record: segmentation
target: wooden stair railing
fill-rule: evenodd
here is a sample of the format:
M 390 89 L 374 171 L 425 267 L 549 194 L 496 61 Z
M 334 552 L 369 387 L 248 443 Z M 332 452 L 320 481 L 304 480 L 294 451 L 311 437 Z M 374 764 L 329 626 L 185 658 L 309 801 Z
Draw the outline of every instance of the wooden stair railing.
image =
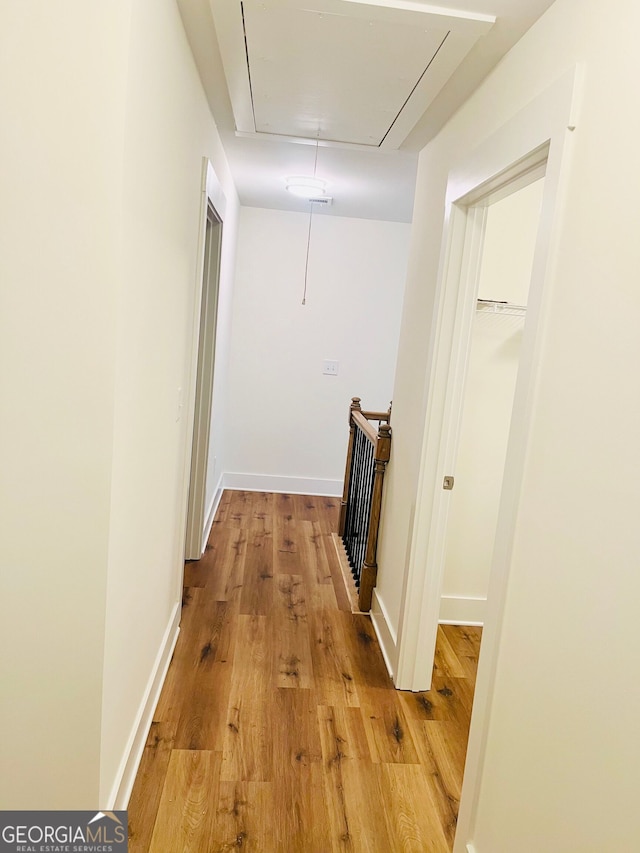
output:
M 354 397 L 351 402 L 349 413 L 349 436 L 339 530 L 358 591 L 359 610 L 370 611 L 373 590 L 376 584 L 377 568 L 377 547 L 385 469 L 390 457 L 391 439 L 391 429 L 390 424 L 391 406 L 387 412 L 362 411 L 360 398 Z M 370 421 L 379 421 L 377 431 Z

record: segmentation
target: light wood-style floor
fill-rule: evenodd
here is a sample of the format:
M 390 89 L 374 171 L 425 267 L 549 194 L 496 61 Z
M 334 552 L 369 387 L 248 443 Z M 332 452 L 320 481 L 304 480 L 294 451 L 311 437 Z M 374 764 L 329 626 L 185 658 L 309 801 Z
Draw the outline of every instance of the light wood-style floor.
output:
M 130 853 L 220 853 L 237 850 L 255 853 L 417 853 L 449 851 L 453 843 L 480 639 L 479 628 L 440 629 L 433 690 L 419 694 L 397 692 L 389 680 L 369 617 L 352 613 L 331 534 L 337 528 L 338 499 L 225 491 L 203 559 L 186 565 L 182 628 L 146 746 L 129 807 Z

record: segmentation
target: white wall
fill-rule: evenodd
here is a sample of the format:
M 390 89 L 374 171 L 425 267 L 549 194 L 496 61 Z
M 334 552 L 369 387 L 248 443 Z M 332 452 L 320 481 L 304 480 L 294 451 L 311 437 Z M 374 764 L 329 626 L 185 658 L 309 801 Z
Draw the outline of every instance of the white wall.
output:
M 527 186 L 492 204 L 488 208 L 484 243 L 482 253 L 478 298 L 508 302 L 518 305 L 527 305 L 533 257 L 539 222 L 545 179 L 539 179 Z
M 173 617 L 179 615 L 185 527 L 184 501 L 185 447 L 191 425 L 188 408 L 194 310 L 200 309 L 200 272 L 197 268 L 203 154 L 210 158 L 227 198 L 222 250 L 215 387 L 216 407 L 210 446 L 224 463 L 223 433 L 229 325 L 238 202 L 218 135 L 205 99 L 175 3 L 170 0 L 134 0 L 131 29 L 124 156 L 123 278 L 120 286 L 114 448 L 102 722 L 101 803 L 113 802 L 149 681 Z M 178 388 L 185 403 L 184 416 L 177 421 Z
M 124 97 L 128 34 L 128 3 L 91 4 L 80 0 L 59 4 L 10 0 L 0 5 L 0 107 L 4 118 L 0 142 L 0 398 L 2 402 L 0 456 L 0 647 L 2 698 L 0 707 L 0 809 L 92 808 L 98 796 L 102 672 L 115 374 L 114 358 L 121 193 Z
M 202 156 L 210 156 L 227 193 L 227 244 L 220 310 L 218 397 L 224 401 L 237 199 L 173 0 L 115 0 L 107 4 L 9 1 L 0 8 L 0 104 L 6 120 L 0 139 L 2 190 L 0 194 L 0 348 L 2 395 L 0 582 L 2 670 L 0 807 L 7 809 L 107 807 L 113 794 L 171 615 L 178 604 L 184 531 L 183 480 L 187 417 L 176 423 L 177 389 L 188 385 L 193 320 Z M 217 420 L 214 443 L 221 449 L 224 424 Z
M 632 851 L 638 848 L 637 795 L 640 785 L 638 646 L 635 629 L 640 592 L 638 507 L 640 503 L 640 407 L 636 366 L 640 360 L 637 215 L 637 188 L 640 183 L 640 113 L 629 105 L 630 84 L 640 73 L 636 34 L 640 25 L 640 6 L 631 0 L 618 0 L 605 9 L 594 0 L 557 0 L 422 154 L 394 404 L 395 463 L 389 473 L 396 502 L 387 501 L 383 534 L 386 546 L 378 587 L 391 618 L 397 618 L 403 593 L 397 570 L 403 564 L 416 486 L 409 462 L 418 459 L 421 443 L 412 441 L 423 425 L 422 405 L 409 398 L 411 390 L 422 398 L 428 361 L 428 336 L 442 232 L 445 188 L 449 167 L 494 132 L 580 60 L 586 72 L 563 206 L 552 235 L 553 256 L 548 275 L 548 316 L 544 325 L 526 461 L 492 703 L 477 806 L 468 835 L 458 838 L 456 852 L 472 840 L 477 853 L 546 853 Z M 467 790 L 463 796 L 461 817 L 465 819 Z
M 465 624 L 483 620 L 488 587 L 504 468 L 524 321 L 522 316 L 489 314 L 479 311 L 474 318 L 457 459 L 455 469 L 455 486 L 450 501 L 440 619 Z M 540 180 L 489 206 L 488 210 L 479 284 L 478 298 L 526 306 L 544 182 Z
M 228 447 L 228 472 L 270 477 L 273 488 L 316 487 L 329 493 L 341 493 L 348 433 L 348 410 L 351 396 L 362 396 L 363 408 L 387 410 L 391 396 L 410 228 L 406 224 L 315 215 L 312 224 L 306 306 L 301 305 L 309 218 L 306 214 L 249 208 L 241 209 L 233 316 Z M 338 377 L 322 375 L 323 359 L 339 360 Z M 298 478 L 280 482 L 273 477 Z

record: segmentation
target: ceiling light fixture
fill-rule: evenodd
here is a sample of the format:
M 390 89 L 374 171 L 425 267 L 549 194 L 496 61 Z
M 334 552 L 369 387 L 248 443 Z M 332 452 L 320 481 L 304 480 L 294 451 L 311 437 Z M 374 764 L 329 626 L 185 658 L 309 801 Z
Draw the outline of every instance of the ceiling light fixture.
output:
M 292 194 L 298 197 L 308 200 L 316 198 L 324 198 L 326 195 L 326 181 L 315 177 L 298 176 L 286 177 L 286 189 Z

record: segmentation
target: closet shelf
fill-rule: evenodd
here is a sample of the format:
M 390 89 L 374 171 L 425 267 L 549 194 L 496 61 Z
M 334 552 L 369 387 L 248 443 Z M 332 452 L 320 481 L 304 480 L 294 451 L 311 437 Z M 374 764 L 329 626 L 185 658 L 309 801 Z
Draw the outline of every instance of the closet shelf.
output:
M 506 302 L 482 299 L 477 299 L 477 311 L 484 313 L 488 313 L 503 314 L 517 316 L 525 316 L 527 307 Z

